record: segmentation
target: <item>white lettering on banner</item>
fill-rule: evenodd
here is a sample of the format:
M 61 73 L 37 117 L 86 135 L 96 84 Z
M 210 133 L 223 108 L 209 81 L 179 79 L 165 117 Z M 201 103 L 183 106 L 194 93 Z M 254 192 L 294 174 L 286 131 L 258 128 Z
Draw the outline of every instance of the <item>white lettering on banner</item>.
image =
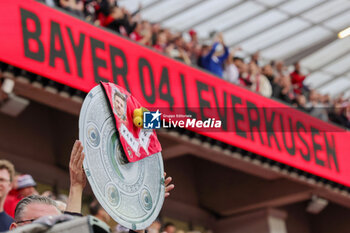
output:
M 146 153 L 149 154 L 148 149 L 148 148 L 149 143 L 150 139 L 151 134 L 152 136 L 153 130 L 149 130 L 141 129 L 139 136 L 141 146 L 145 149 Z
M 122 137 L 124 137 L 124 138 L 127 143 L 136 154 L 138 157 L 139 155 L 139 153 L 138 153 L 140 145 L 143 147 L 147 154 L 149 154 L 148 147 L 150 140 L 150 136 L 152 135 L 153 131 L 150 131 L 142 129 L 139 134 L 139 139 L 136 139 L 133 135 L 127 128 L 124 124 L 121 124 L 120 131 Z
M 127 143 L 132 149 L 134 152 L 138 152 L 139 148 L 139 143 L 132 134 L 127 128 L 124 124 L 121 124 L 120 130 L 121 136 L 123 136 Z

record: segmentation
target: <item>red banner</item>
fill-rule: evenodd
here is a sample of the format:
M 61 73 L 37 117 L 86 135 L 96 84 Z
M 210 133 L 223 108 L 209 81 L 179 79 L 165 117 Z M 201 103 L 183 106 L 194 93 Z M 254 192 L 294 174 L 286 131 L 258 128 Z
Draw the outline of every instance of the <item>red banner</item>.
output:
M 272 100 L 231 84 L 200 70 L 185 65 L 116 35 L 104 29 L 99 28 L 32 0 L 0 1 L 0 60 L 86 92 L 101 81 L 115 83 L 123 87 L 140 101 L 144 107 L 156 109 L 166 109 L 167 113 L 177 111 L 197 119 L 215 118 L 222 122 L 221 130 L 209 131 L 193 128 L 192 130 L 215 139 L 331 180 L 350 186 L 350 163 L 349 159 L 350 143 L 350 133 Z
M 119 133 L 119 138 L 123 147 L 126 156 L 129 162 L 133 162 L 137 161 L 161 151 L 161 146 L 157 138 L 156 134 L 154 130 L 147 130 L 140 127 L 135 126 L 133 122 L 134 114 L 134 109 L 141 109 L 141 104 L 129 93 L 123 88 L 112 83 L 100 83 L 105 92 L 109 102 L 111 109 L 113 113 L 116 124 L 116 128 Z M 144 116 L 140 114 L 140 119 Z

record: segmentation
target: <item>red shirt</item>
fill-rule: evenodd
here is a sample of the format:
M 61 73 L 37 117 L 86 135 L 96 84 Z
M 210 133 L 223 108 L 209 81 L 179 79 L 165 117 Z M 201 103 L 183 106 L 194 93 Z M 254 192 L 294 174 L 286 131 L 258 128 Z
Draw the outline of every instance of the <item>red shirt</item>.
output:
M 16 190 L 11 190 L 6 198 L 4 205 L 4 211 L 13 218 L 14 218 L 15 210 L 16 207 L 18 202 L 22 199 L 20 198 L 18 198 L 18 194 Z
M 156 51 L 163 52 L 164 50 L 163 46 L 159 45 L 160 44 L 155 44 L 153 47 Z
M 292 83 L 294 88 L 294 90 L 296 94 L 301 94 L 301 89 L 303 86 L 303 82 L 306 77 L 307 76 L 302 75 L 298 72 L 295 71 L 290 74 Z
M 130 32 L 130 37 L 129 35 L 130 39 L 131 39 L 135 41 L 138 41 L 142 39 L 143 38 L 140 34 L 135 31 L 134 30 L 131 34 Z

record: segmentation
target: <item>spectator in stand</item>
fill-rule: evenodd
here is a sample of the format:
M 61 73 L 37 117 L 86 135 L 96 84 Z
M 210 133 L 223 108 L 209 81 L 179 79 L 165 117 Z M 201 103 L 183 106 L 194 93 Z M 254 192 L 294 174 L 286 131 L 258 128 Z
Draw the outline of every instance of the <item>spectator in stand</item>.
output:
M 307 105 L 310 110 L 310 114 L 315 117 L 325 121 L 328 121 L 328 114 L 325 107 L 322 103 L 322 96 L 314 90 L 311 90 L 309 96 L 309 101 Z
M 14 172 L 14 168 L 13 164 L 6 160 L 0 160 L 0 232 L 3 232 L 8 230 L 13 221 L 12 217 L 9 216 L 4 210 L 4 206 L 5 200 L 12 187 L 11 184 L 13 180 L 15 171 Z
M 278 80 L 275 75 L 271 64 L 266 64 L 262 69 L 262 74 L 266 76 L 266 77 L 269 81 L 272 88 L 272 93 L 271 97 L 278 98 L 281 90 L 281 86 L 279 85 Z
M 307 100 L 305 96 L 301 94 L 299 94 L 298 96 L 297 94 L 296 101 L 297 107 L 298 109 L 307 113 L 309 113 L 310 109 L 308 108 L 306 104 L 307 102 Z
M 234 62 L 234 55 L 235 51 L 232 51 L 229 56 L 227 60 L 226 59 L 225 69 L 223 73 L 223 79 L 237 85 L 239 84 L 239 71 Z
M 27 174 L 24 175 L 22 175 L 18 176 L 17 181 L 17 189 L 13 192 L 17 195 L 15 196 L 9 196 L 6 200 L 5 206 L 6 212 L 8 212 L 14 218 L 16 205 L 20 202 L 19 201 L 28 196 L 33 195 L 38 195 L 38 193 L 36 189 L 35 190 L 36 184 L 34 180 L 31 175 Z
M 190 42 L 193 46 L 198 44 L 199 43 L 198 40 L 197 32 L 194 30 L 192 29 L 188 32 L 191 38 L 191 41 Z
M 293 85 L 294 91 L 296 94 L 300 94 L 302 93 L 303 85 L 303 81 L 305 80 L 306 76 L 301 74 L 299 61 L 294 64 L 294 71 L 290 74 L 292 83 Z
M 279 82 L 281 78 L 286 76 L 290 74 L 289 73 L 287 69 L 284 65 L 284 62 L 282 61 L 277 61 L 275 64 L 275 68 L 274 66 L 275 72 L 275 77 L 277 78 L 277 82 Z
M 202 65 L 203 57 L 207 54 L 208 54 L 210 50 L 210 46 L 206 44 L 205 44 L 201 46 L 199 55 L 197 59 L 197 62 L 196 63 L 198 67 L 205 69 L 203 63 Z
M 165 28 L 163 29 L 167 37 L 167 41 L 170 43 L 172 41 L 178 36 L 172 33 L 171 32 L 169 29 Z
M 191 40 L 188 44 L 188 46 L 189 56 L 192 64 L 197 64 L 197 60 L 200 54 L 201 48 L 200 44 L 199 43 L 197 33 L 195 30 L 191 29 L 188 33 L 190 35 L 191 39 Z
M 237 68 L 239 73 L 239 76 L 241 76 L 241 73 L 244 72 L 245 69 L 243 67 L 245 64 L 243 59 L 239 57 L 234 57 L 233 60 L 234 64 Z
M 113 7 L 117 7 L 118 5 L 116 0 L 92 0 L 96 2 L 95 7 L 95 16 L 98 22 L 96 23 L 95 21 L 95 24 L 99 25 L 106 26 L 106 20 L 109 15 L 111 10 Z
M 174 224 L 170 222 L 169 222 L 165 224 L 164 227 L 163 233 L 174 233 L 176 232 L 176 228 Z
M 153 46 L 154 49 L 159 52 L 165 52 L 165 50 L 167 46 L 167 36 L 165 31 L 164 30 L 160 30 L 157 35 L 157 38 L 155 44 Z
M 136 22 L 132 22 L 132 23 L 129 21 L 128 16 L 123 9 L 120 8 L 115 6 L 110 9 L 110 13 L 109 14 L 106 18 L 101 24 L 114 31 L 125 36 L 127 36 L 134 31 L 135 27 L 136 29 L 137 24 Z
M 97 200 L 95 200 L 90 204 L 89 209 L 89 211 L 91 215 L 101 220 L 108 224 L 110 222 L 111 218 L 108 213 L 104 210 Z
M 184 42 L 181 34 L 175 37 L 175 38 L 166 49 L 166 53 L 171 57 L 175 59 L 177 59 L 189 65 L 191 64 L 191 60 L 189 58 L 187 53 L 184 48 Z
M 152 40 L 152 31 L 151 24 L 147 21 L 142 21 L 142 22 L 137 24 L 135 29 L 134 31 L 130 33 L 130 38 L 140 43 L 141 44 L 148 46 L 151 46 Z
M 201 64 L 203 68 L 222 78 L 223 76 L 223 65 L 226 59 L 228 58 L 229 54 L 228 48 L 225 45 L 222 33 L 219 33 L 216 38 L 214 43 L 208 52 L 208 48 L 202 53 Z
M 152 29 L 152 45 L 155 45 L 156 44 L 158 35 L 161 30 L 164 32 L 164 29 L 161 28 L 160 23 L 152 23 L 151 27 Z
M 328 112 L 328 109 L 331 105 L 331 100 L 329 94 L 327 94 L 323 96 L 322 101 L 323 104 L 327 109 Z
M 19 195 L 17 185 L 17 181 L 19 176 L 20 176 L 19 174 L 15 174 L 15 175 L 12 182 L 12 188 L 10 192 L 9 192 L 7 196 L 4 204 L 4 208 L 5 212 L 13 218 L 14 218 L 14 214 L 16 206 L 16 205 L 19 201 L 18 196 Z
M 249 64 L 249 81 L 253 83 L 252 84 L 250 87 L 251 90 L 257 92 L 266 97 L 271 97 L 272 93 L 272 88 L 270 83 L 268 79 L 262 74 L 261 73 L 259 68 L 257 64 L 253 61 L 252 60 Z
M 24 175 L 19 176 L 17 180 L 17 188 L 20 198 L 23 198 L 32 195 L 37 195 L 39 194 L 37 190 L 36 189 L 36 185 L 37 185 L 32 176 L 28 174 L 24 174 Z
M 90 22 L 95 24 L 96 26 L 100 25 L 100 23 L 97 18 L 97 11 L 99 8 L 99 2 L 96 0 L 85 0 L 84 3 L 84 11 L 85 19 Z
M 333 122 L 337 124 L 341 125 L 346 128 L 350 129 L 350 103 L 343 102 L 339 99 L 337 100 L 336 100 L 334 105 L 332 109 L 330 110 L 329 115 L 329 119 Z
M 252 86 L 252 82 L 250 81 L 249 72 L 249 68 L 248 64 L 244 63 L 244 60 L 241 58 L 234 58 L 234 62 L 239 71 L 239 81 L 240 85 L 244 87 L 249 88 Z
M 160 52 L 165 52 L 165 50 L 168 44 L 168 37 L 166 31 L 163 29 L 161 29 L 156 36 L 156 40 L 153 46 L 154 49 Z
M 283 101 L 287 103 L 292 105 L 293 104 L 295 99 L 295 95 L 293 89 L 290 78 L 291 77 L 287 75 L 282 77 L 281 76 L 279 84 L 281 88 L 278 98 Z
M 161 222 L 157 219 L 147 228 L 147 232 L 150 233 L 160 233 L 161 226 Z
M 79 17 L 84 18 L 84 4 L 82 0 L 59 0 L 58 5 L 58 6 L 71 13 Z
M 259 59 L 260 61 L 260 52 L 258 51 L 254 53 L 251 57 L 251 61 L 253 62 L 258 66 L 260 66 L 261 61 L 260 63 Z
M 10 230 L 11 230 L 23 225 L 31 223 L 35 220 L 43 216 L 57 216 L 62 214 L 58 208 L 55 201 L 49 198 L 36 195 L 32 195 L 25 198 L 20 201 L 17 205 L 15 213 L 15 222 L 11 223 Z

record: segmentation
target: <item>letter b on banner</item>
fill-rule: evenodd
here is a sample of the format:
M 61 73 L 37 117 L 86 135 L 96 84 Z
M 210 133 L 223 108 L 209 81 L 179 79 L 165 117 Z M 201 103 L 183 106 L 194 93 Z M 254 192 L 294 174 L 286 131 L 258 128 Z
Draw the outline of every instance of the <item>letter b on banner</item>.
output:
M 20 11 L 21 15 L 21 19 L 23 38 L 24 52 L 26 57 L 33 59 L 40 62 L 43 62 L 45 58 L 44 52 L 44 48 L 43 44 L 40 40 L 41 30 L 41 24 L 39 18 L 34 13 L 21 8 Z M 30 47 L 30 41 L 35 42 L 36 42 L 37 47 L 37 51 L 33 51 L 34 49 Z M 30 20 L 34 23 L 35 27 L 34 31 L 29 30 L 29 25 L 30 21 L 28 20 Z

